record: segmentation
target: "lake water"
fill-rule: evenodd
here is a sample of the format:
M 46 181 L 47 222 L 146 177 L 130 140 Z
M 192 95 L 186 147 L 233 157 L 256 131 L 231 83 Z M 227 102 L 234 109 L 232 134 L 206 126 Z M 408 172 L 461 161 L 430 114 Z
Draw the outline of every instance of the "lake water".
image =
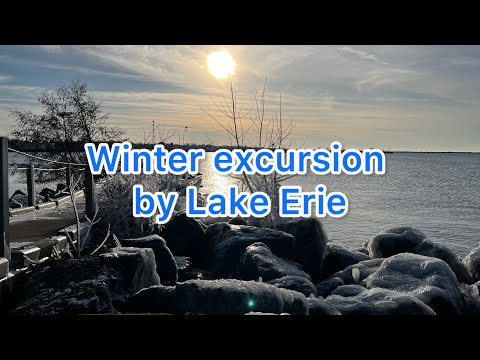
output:
M 349 211 L 344 217 L 337 219 L 327 217 L 322 219 L 330 240 L 352 247 L 357 247 L 384 229 L 404 225 L 413 226 L 424 232 L 432 240 L 445 244 L 462 257 L 479 244 L 480 240 L 480 154 L 441 154 L 395 153 L 386 155 L 386 173 L 382 175 L 326 175 L 322 176 L 311 173 L 288 180 L 285 184 L 301 185 L 304 191 L 314 191 L 317 184 L 325 184 L 328 192 L 335 191 L 343 192 L 349 200 Z M 234 184 L 235 180 L 227 176 L 221 176 L 214 173 L 210 164 L 212 153 L 208 153 L 199 170 L 203 173 L 203 192 L 222 191 L 230 184 Z
M 329 239 L 351 247 L 357 247 L 384 229 L 404 225 L 413 226 L 424 232 L 430 239 L 447 245 L 459 255 L 463 257 L 480 242 L 480 154 L 439 154 L 395 153 L 386 155 L 386 175 L 333 175 L 319 176 L 311 173 L 288 180 L 285 184 L 301 185 L 304 191 L 314 191 L 317 184 L 325 184 L 328 192 L 335 191 L 343 192 L 349 199 L 349 212 L 341 219 L 327 218 L 321 219 L 325 226 Z M 201 163 L 200 170 L 203 174 L 203 193 L 226 190 L 227 186 L 236 182 L 231 177 L 214 174 L 210 164 L 212 153 L 208 153 L 206 159 Z M 10 196 L 17 188 L 26 191 L 26 183 L 18 173 L 9 176 Z M 20 155 L 9 154 L 9 163 L 22 162 Z M 55 189 L 55 183 L 48 186 Z

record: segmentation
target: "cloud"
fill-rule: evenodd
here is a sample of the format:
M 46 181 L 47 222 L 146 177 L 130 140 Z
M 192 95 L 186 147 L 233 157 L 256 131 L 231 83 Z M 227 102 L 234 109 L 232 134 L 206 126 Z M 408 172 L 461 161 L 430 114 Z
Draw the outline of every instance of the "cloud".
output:
M 3 82 L 8 82 L 14 79 L 13 78 L 13 77 L 9 75 L 0 75 L 0 83 Z
M 359 58 L 365 60 L 367 60 L 381 63 L 381 61 L 375 55 L 359 49 L 355 49 L 351 47 L 345 46 L 344 47 L 340 47 L 336 49 L 340 51 L 349 54 L 354 55 Z

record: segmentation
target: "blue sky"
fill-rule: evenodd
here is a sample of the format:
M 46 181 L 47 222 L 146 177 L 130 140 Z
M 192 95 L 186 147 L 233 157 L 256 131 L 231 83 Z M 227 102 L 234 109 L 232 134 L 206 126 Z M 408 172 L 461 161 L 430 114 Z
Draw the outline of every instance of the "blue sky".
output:
M 53 89 L 57 84 L 74 80 L 84 80 L 107 112 L 111 112 L 110 121 L 126 129 L 129 137 L 135 141 L 141 141 L 145 130 L 150 130 L 152 120 L 165 124 L 167 129 L 188 127 L 184 142 L 207 143 L 209 138 L 217 145 L 228 143 L 228 139 L 201 110 L 199 105 L 212 110 L 210 97 L 217 100 L 226 89 L 226 81 L 212 76 L 207 69 L 207 57 L 214 51 L 227 50 L 236 62 L 233 78 L 238 89 L 239 102 L 249 108 L 255 93 L 261 89 L 266 76 L 271 115 L 277 110 L 278 93 L 282 93 L 284 115 L 295 122 L 293 137 L 296 146 L 313 147 L 325 146 L 338 139 L 348 148 L 379 147 L 385 149 L 434 151 L 480 151 L 480 46 L 154 46 L 0 46 L 0 133 L 7 134 L 14 120 L 8 116 L 11 107 L 28 108 L 40 111 L 36 97 L 44 89 Z

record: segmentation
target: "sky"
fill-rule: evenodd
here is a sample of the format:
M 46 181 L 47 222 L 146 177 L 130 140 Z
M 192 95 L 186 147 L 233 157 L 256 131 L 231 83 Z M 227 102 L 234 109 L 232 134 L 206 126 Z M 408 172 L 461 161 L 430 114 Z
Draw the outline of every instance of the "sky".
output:
M 43 46 L 0 46 L 0 133 L 7 135 L 13 123 L 9 113 L 11 108 L 31 109 L 38 114 L 42 112 L 36 97 L 44 90 L 52 90 L 59 84 L 82 80 L 110 115 L 110 122 L 123 128 L 131 141 L 141 141 L 151 129 L 153 120 L 167 130 L 178 131 L 171 142 L 229 144 L 228 138 L 200 108 L 204 109 L 223 122 L 211 101 L 219 102 L 228 89 L 228 80 L 214 76 L 208 69 L 208 56 L 219 51 L 228 52 L 235 64 L 231 75 L 238 92 L 238 102 L 246 114 L 243 120 L 247 129 L 256 93 L 261 92 L 266 78 L 269 116 L 278 115 L 280 92 L 282 99 L 282 117 L 292 121 L 295 126 L 292 136 L 294 147 L 311 148 L 325 147 L 335 140 L 342 142 L 345 148 L 373 148 L 416 151 L 480 151 L 480 46 L 279 46 L 242 45 L 222 46 L 72 46 L 47 45 Z

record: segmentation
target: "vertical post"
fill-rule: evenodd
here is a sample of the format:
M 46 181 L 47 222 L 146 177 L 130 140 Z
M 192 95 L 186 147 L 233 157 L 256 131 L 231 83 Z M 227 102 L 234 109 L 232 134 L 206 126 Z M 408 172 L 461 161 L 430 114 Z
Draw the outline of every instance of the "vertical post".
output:
M 95 186 L 92 173 L 91 172 L 90 167 L 87 165 L 85 168 L 85 183 L 86 205 L 86 215 L 91 219 L 92 219 L 95 212 Z
M 3 257 L 10 261 L 10 249 L 9 226 L 9 201 L 8 178 L 8 138 L 4 137 L 0 137 L 0 172 L 1 178 L 0 207 L 0 257 Z
M 69 165 L 66 169 L 66 188 L 70 188 L 71 179 L 72 171 L 72 167 Z
M 27 206 L 31 207 L 36 205 L 35 202 L 35 188 L 34 169 L 34 165 L 31 165 L 27 170 Z

